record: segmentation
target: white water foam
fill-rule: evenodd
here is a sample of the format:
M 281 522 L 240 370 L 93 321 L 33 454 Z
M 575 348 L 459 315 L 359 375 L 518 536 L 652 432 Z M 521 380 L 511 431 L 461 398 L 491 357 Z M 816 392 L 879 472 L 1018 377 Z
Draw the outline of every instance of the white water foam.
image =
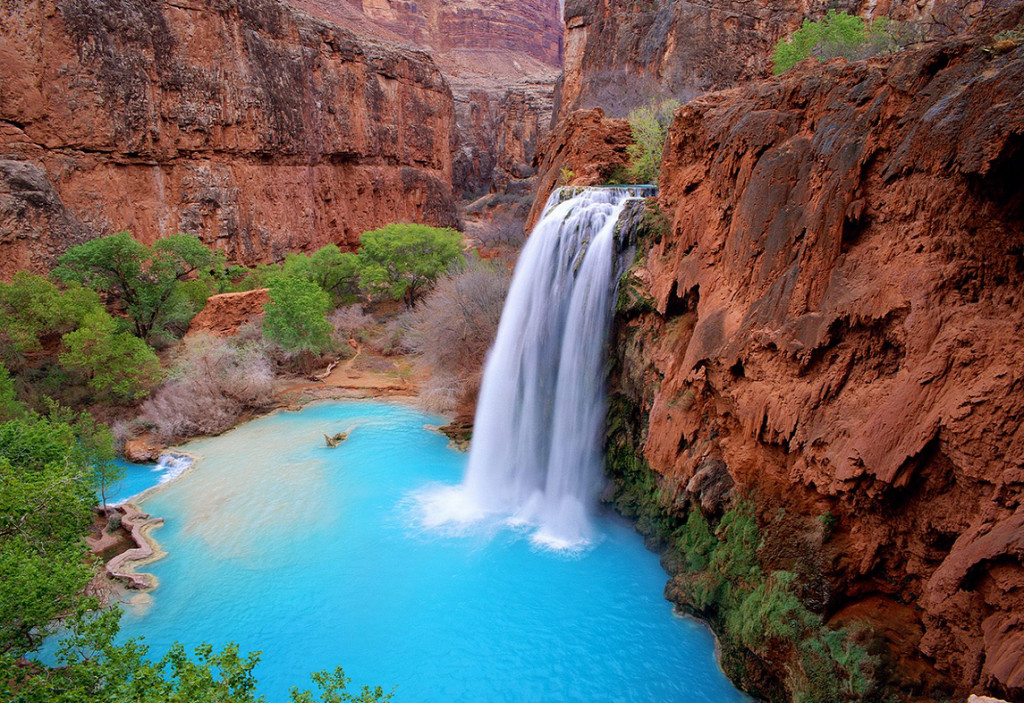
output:
M 488 357 L 478 403 L 468 468 L 462 485 L 421 496 L 425 525 L 435 527 L 472 524 L 491 516 L 505 516 L 510 525 L 535 527 L 531 540 L 539 546 L 557 550 L 579 550 L 593 539 L 590 518 L 602 481 L 602 434 L 606 409 L 606 353 L 617 280 L 615 227 L 627 200 L 649 194 L 650 189 L 612 188 L 575 189 L 571 197 L 555 190 L 520 256 L 502 315 L 495 344 Z

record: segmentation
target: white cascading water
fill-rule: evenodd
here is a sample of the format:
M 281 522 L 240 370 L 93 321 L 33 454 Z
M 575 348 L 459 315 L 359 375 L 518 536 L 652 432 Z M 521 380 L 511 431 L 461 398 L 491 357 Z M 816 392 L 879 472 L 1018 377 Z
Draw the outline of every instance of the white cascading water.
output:
M 590 536 L 589 515 L 602 484 L 602 438 L 606 407 L 606 353 L 617 280 L 615 226 L 627 200 L 649 194 L 652 188 L 581 188 L 570 198 L 555 190 L 521 253 L 503 311 L 496 340 L 487 361 L 478 402 L 468 468 L 456 500 L 432 501 L 433 524 L 474 520 L 492 514 L 509 515 L 515 523 L 536 526 L 534 541 L 556 548 L 574 548 L 586 543 Z

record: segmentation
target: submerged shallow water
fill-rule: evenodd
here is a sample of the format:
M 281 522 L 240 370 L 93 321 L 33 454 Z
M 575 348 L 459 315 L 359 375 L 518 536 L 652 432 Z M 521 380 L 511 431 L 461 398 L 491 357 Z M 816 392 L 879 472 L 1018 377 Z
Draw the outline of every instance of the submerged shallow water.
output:
M 146 511 L 164 517 L 167 524 L 154 533 L 169 556 L 144 568 L 160 578 L 160 587 L 127 605 L 122 635 L 144 637 L 158 656 L 176 639 L 190 646 L 207 641 L 219 646 L 237 640 L 243 651 L 263 650 L 257 673 L 261 690 L 272 702 L 286 700 L 289 686 L 307 686 L 309 672 L 343 666 L 355 685 L 396 686 L 399 703 L 589 701 L 742 701 L 713 660 L 713 636 L 701 623 L 676 616 L 662 596 L 665 574 L 628 524 L 610 516 L 596 521 L 597 539 L 588 550 L 577 553 L 546 552 L 532 545 L 526 532 L 500 524 L 482 525 L 458 535 L 426 528 L 417 495 L 461 480 L 466 457 L 447 448 L 445 438 L 422 427 L 439 419 L 402 406 L 363 401 L 323 403 L 258 419 L 219 437 L 195 441 L 186 448 L 199 459 L 196 469 L 145 500 Z M 326 447 L 322 435 L 351 429 L 350 438 L 335 450 Z

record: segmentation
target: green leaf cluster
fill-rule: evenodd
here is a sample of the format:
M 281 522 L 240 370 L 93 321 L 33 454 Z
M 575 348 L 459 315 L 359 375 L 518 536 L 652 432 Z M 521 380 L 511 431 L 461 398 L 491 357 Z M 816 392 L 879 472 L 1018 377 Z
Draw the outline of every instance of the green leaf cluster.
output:
M 126 332 L 119 332 L 115 320 L 102 309 L 88 314 L 78 329 L 65 335 L 63 339 L 65 349 L 59 356 L 60 363 L 68 369 L 81 373 L 87 380 L 87 385 L 102 396 L 118 401 L 135 401 L 145 397 L 162 378 L 162 371 L 158 359 L 152 349 L 141 339 Z
M 659 175 L 667 132 L 679 103 L 673 99 L 657 104 L 651 104 L 632 110 L 626 118 L 631 128 L 632 143 L 626 148 L 630 162 L 627 170 L 630 180 L 635 183 L 657 183 Z
M 315 283 L 303 277 L 282 275 L 274 278 L 270 285 L 270 300 L 264 310 L 263 330 L 266 336 L 287 351 L 306 354 L 323 352 L 330 345 L 332 328 L 326 317 L 331 302 L 327 293 Z
M 213 291 L 212 277 L 224 268 L 223 253 L 211 251 L 194 235 L 176 234 L 159 240 L 150 247 L 136 240 L 126 231 L 74 246 L 61 257 L 53 275 L 64 282 L 76 282 L 107 295 L 118 303 L 132 322 L 135 335 L 142 339 L 183 333 L 191 317 L 198 309 L 197 301 Z M 206 295 L 202 295 L 197 286 L 185 287 L 185 281 L 207 280 Z
M 403 300 L 410 309 L 419 296 L 431 285 L 454 266 L 463 264 L 461 234 L 450 228 L 438 228 L 419 224 L 399 223 L 363 233 L 359 254 L 359 271 L 363 289 L 369 292 L 383 294 L 397 300 Z
M 90 524 L 101 469 L 114 457 L 110 434 L 104 426 L 97 425 L 86 412 L 79 415 L 53 405 L 49 417 L 27 412 L 24 417 L 0 424 L 0 655 L 20 656 L 34 648 L 53 628 L 53 620 L 85 603 L 82 590 L 93 575 L 82 538 Z
M 280 275 L 288 277 L 299 277 L 314 283 L 330 295 L 334 306 L 351 303 L 356 300 L 360 291 L 359 283 L 360 277 L 360 260 L 357 254 L 349 252 L 342 253 L 336 244 L 328 244 L 310 255 L 297 253 L 288 254 L 283 264 Z
M 10 362 L 21 364 L 23 355 L 41 351 L 43 347 L 43 340 L 49 337 L 62 335 L 77 328 L 87 314 L 103 308 L 98 294 L 74 282 L 62 290 L 45 278 L 25 271 L 18 271 L 10 283 L 0 283 L 0 345 L 4 350 L 4 357 Z
M 800 61 L 813 56 L 823 61 L 830 58 L 841 57 L 853 60 L 897 50 L 912 38 L 904 27 L 885 18 L 877 18 L 870 23 L 858 16 L 830 9 L 823 19 L 818 21 L 804 20 L 802 27 L 787 38 L 780 39 L 774 49 L 772 57 L 775 74 L 783 73 Z

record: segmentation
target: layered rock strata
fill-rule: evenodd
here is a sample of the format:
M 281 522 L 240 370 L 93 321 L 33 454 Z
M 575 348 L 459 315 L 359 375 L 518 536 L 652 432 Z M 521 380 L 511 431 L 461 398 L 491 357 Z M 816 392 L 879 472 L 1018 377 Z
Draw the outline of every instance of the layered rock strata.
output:
M 653 310 L 620 320 L 617 341 L 620 375 L 615 389 L 641 408 L 642 457 L 661 477 L 661 491 L 670 505 L 694 504 L 713 515 L 729 495 L 752 498 L 766 534 L 760 555 L 765 570 L 796 569 L 817 588 L 820 609 L 834 626 L 860 620 L 888 641 L 901 689 L 935 696 L 976 691 L 1024 701 L 1024 344 L 1024 180 L 1024 42 L 995 45 L 989 33 L 876 60 L 804 65 L 782 77 L 699 98 L 678 110 L 665 152 L 659 202 L 668 220 L 630 280 L 651 297 Z M 1024 20 L 1023 6 L 1003 26 Z
M 975 2 L 968 0 L 936 0 L 929 2 L 897 0 L 842 0 L 833 3 L 820 0 L 675 0 L 653 3 L 646 0 L 568 0 L 565 4 L 564 76 L 556 99 L 559 115 L 600 105 L 610 116 L 621 117 L 638 105 L 672 98 L 682 103 L 706 91 L 726 88 L 770 74 L 772 48 L 778 40 L 797 29 L 805 18 L 819 18 L 830 8 L 870 17 L 886 17 L 913 22 L 922 35 L 941 35 L 959 31 L 994 6 L 1009 6 L 1013 1 Z
M 550 127 L 554 99 L 553 95 L 562 60 L 562 31 L 561 12 L 558 0 L 524 0 L 514 3 L 491 0 L 430 0 L 416 4 L 394 0 L 288 0 L 297 7 L 340 24 L 352 22 L 382 36 L 403 40 L 431 52 L 451 86 L 456 102 L 457 137 L 453 142 L 453 187 L 457 196 L 468 198 L 489 192 L 526 196 L 534 183 L 531 165 L 538 140 Z
M 314 249 L 331 241 L 352 248 L 361 232 L 396 219 L 454 226 L 457 218 L 451 187 L 453 104 L 449 88 L 434 62 L 423 52 L 360 37 L 343 28 L 309 18 L 274 0 L 218 0 L 177 3 L 146 0 L 42 0 L 14 3 L 0 19 L 0 154 L 6 161 L 0 172 L 0 276 L 26 265 L 42 268 L 67 246 L 85 237 L 127 229 L 145 243 L 178 231 L 193 233 L 242 264 L 278 259 L 287 251 Z

